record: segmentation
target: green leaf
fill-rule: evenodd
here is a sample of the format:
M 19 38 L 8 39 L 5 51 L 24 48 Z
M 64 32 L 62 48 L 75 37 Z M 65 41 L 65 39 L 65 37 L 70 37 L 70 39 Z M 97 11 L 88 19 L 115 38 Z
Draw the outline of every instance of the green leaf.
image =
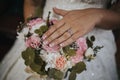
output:
M 88 36 L 86 39 L 87 45 L 87 46 L 92 48 L 93 46 L 93 42 L 89 40 Z
M 70 56 L 74 56 L 76 54 L 76 50 L 75 49 L 71 49 L 70 46 L 67 46 L 63 48 L 63 52 L 67 55 Z
M 38 54 L 39 56 L 41 49 L 38 50 L 35 50 L 35 54 Z M 41 48 L 41 45 L 40 46 Z
M 41 66 L 33 62 L 32 64 L 31 62 L 30 68 L 34 71 L 38 73 L 40 72 L 41 68 Z
M 59 70 L 53 68 L 49 70 L 48 74 L 50 78 L 53 78 L 57 80 L 62 80 L 63 76 L 64 76 L 63 72 L 62 72 Z
M 31 48 L 27 48 L 26 50 L 22 52 L 22 57 L 25 61 L 26 66 L 27 65 L 29 65 L 34 61 L 35 55 L 34 50 Z
M 38 73 L 38 74 L 45 75 L 46 75 L 46 73 L 45 68 L 46 64 L 38 54 L 35 55 L 34 63 L 40 66 L 41 68 L 39 72 Z
M 44 63 L 41 67 L 40 73 L 39 71 L 38 74 L 42 75 L 46 75 L 47 73 L 45 70 L 45 66 L 47 65 Z
M 41 26 L 41 28 L 40 28 L 43 32 L 43 33 L 47 31 L 48 30 L 48 26 Z
M 92 50 L 94 50 L 94 54 L 95 53 L 99 52 L 100 49 L 104 47 L 105 46 L 97 46 Z
M 44 62 L 40 56 L 36 54 L 35 57 L 34 62 L 39 65 L 43 65 L 44 63 Z
M 30 66 L 31 69 L 41 75 L 46 75 L 46 73 L 45 69 L 42 69 L 43 66 L 37 64 L 33 62 Z
M 26 50 L 22 52 L 22 56 L 25 61 L 25 65 L 30 66 L 31 69 L 39 74 L 44 75 L 46 75 L 45 66 L 46 64 L 39 55 L 40 54 L 35 53 L 35 50 L 31 48 L 27 48 Z
M 32 61 L 28 59 L 26 60 L 25 61 L 25 65 L 28 66 L 33 62 L 34 61 Z
M 48 30 L 48 26 L 44 25 L 45 26 L 42 26 L 38 29 L 35 30 L 35 33 L 39 35 L 40 36 L 41 36 Z
M 36 29 L 35 32 L 37 34 L 41 34 L 41 31 L 38 29 Z
M 86 64 L 84 62 L 80 62 L 78 63 L 74 66 L 72 67 L 72 71 L 77 72 L 75 73 L 80 73 L 84 71 L 85 69 L 86 71 Z
M 91 36 L 90 39 L 93 43 L 95 40 L 95 36 Z
M 69 80 L 75 80 L 76 78 L 76 72 L 72 71 L 69 76 Z

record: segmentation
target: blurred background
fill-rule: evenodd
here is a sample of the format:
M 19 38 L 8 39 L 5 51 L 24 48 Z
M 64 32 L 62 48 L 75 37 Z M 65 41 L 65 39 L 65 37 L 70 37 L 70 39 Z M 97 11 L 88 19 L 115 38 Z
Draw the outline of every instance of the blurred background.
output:
M 2 60 L 5 55 L 9 50 L 13 44 L 16 38 L 16 30 L 17 26 L 21 20 L 22 22 L 23 20 L 23 0 L 0 0 L 0 60 Z
M 24 22 L 23 21 L 23 0 L 0 0 L 0 61 L 1 61 L 10 49 L 14 43 L 14 42 L 16 39 L 16 32 L 17 24 L 18 26 L 20 21 Z M 114 30 L 113 32 L 115 36 L 116 42 L 117 47 L 116 60 L 118 71 L 119 75 L 120 73 L 120 29 L 116 29 L 118 30 Z

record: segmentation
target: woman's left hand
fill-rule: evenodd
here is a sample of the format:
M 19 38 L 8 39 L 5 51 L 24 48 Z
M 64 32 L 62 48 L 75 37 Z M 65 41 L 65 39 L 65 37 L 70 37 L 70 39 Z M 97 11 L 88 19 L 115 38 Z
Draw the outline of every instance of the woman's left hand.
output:
M 52 47 L 56 45 L 61 45 L 59 46 L 63 47 L 70 44 L 78 39 L 78 38 L 83 36 L 92 30 L 100 21 L 102 17 L 100 13 L 101 10 L 94 8 L 85 9 L 81 10 L 74 10 L 68 11 L 60 9 L 55 8 L 53 9 L 56 14 L 63 16 L 63 18 L 55 24 L 52 26 L 51 27 L 43 36 L 44 44 L 49 44 L 50 47 Z

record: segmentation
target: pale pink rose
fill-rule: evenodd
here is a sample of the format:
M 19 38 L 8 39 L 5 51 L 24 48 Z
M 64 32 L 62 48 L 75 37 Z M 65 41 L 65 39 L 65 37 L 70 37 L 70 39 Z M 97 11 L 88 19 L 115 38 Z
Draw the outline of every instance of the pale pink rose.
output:
M 56 60 L 56 64 L 55 62 L 56 69 L 61 70 L 63 70 L 65 66 L 66 62 L 66 58 L 63 56 L 58 57 Z
M 76 41 L 78 48 L 78 49 L 80 53 L 84 53 L 87 49 L 86 39 L 84 38 L 80 38 Z
M 48 52 L 58 52 L 60 47 L 59 46 L 55 46 L 51 47 L 47 45 L 43 45 L 43 49 L 44 49 Z
M 75 64 L 83 60 L 83 52 L 80 51 L 82 50 L 77 50 L 76 53 L 76 55 L 71 57 L 72 62 Z
M 26 42 L 25 42 L 27 47 L 35 48 L 39 48 L 39 47 L 41 43 L 40 41 L 41 41 L 39 37 L 37 36 L 30 36 L 27 40 L 26 38 Z
M 86 39 L 84 38 L 79 38 L 76 42 L 76 43 L 78 47 L 76 53 L 76 55 L 71 57 L 72 62 L 75 64 L 83 60 L 83 56 L 85 52 L 87 49 Z
M 35 25 L 41 23 L 45 21 L 41 18 L 37 18 L 37 19 L 30 20 L 28 24 L 27 22 L 27 24 L 30 28 Z

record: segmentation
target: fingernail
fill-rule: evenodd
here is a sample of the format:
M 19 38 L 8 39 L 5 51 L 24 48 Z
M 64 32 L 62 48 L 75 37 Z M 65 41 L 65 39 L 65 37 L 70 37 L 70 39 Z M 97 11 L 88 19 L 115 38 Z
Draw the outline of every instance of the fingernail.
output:
M 41 38 L 44 39 L 46 38 L 46 35 L 45 35 Z
M 50 47 L 53 47 L 54 45 L 54 43 L 49 44 Z
M 62 48 L 64 44 L 62 43 L 60 45 Z
M 48 41 L 44 41 L 43 43 L 44 45 L 48 44 Z

